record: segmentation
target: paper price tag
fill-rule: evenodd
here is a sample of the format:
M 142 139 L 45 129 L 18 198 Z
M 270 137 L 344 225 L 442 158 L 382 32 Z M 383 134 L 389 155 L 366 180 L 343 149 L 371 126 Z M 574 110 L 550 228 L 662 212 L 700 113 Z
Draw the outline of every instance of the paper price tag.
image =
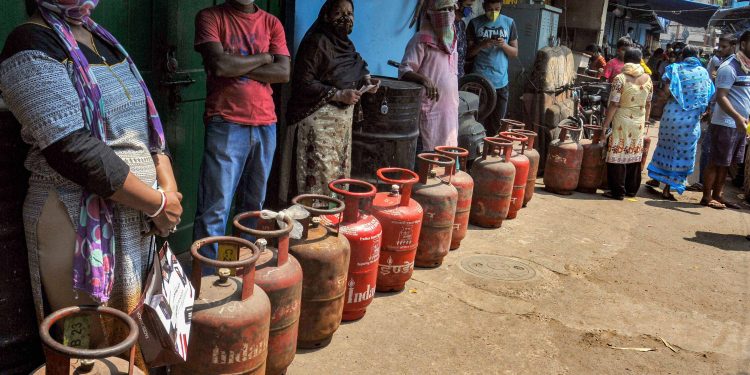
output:
M 90 316 L 78 316 L 76 317 L 70 317 L 65 319 L 64 324 L 64 336 L 63 345 L 71 347 L 88 349 L 90 346 L 90 331 L 91 325 L 90 320 Z
M 227 243 L 219 243 L 218 248 L 218 260 L 223 261 L 239 261 L 239 247 L 237 244 Z M 236 275 L 236 269 L 232 268 L 230 272 L 231 277 Z

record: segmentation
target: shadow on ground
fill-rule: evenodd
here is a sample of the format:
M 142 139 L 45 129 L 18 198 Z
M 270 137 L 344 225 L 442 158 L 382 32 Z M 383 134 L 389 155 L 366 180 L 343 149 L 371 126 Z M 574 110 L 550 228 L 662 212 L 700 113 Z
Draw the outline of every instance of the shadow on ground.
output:
M 694 238 L 685 238 L 686 241 L 697 243 L 727 251 L 750 251 L 750 244 L 744 235 L 736 234 L 726 234 L 709 232 L 697 231 Z
M 700 216 L 701 214 L 699 212 L 684 210 L 690 208 L 694 209 L 700 207 L 699 205 L 692 203 L 683 202 L 666 200 L 648 200 L 650 201 L 645 201 L 645 205 L 653 207 L 668 209 L 676 211 L 687 214 Z
M 591 194 L 574 191 L 569 195 L 563 195 L 550 192 L 540 187 L 536 187 L 534 194 L 537 195 L 558 197 L 563 199 L 580 200 L 609 200 L 603 197 L 598 191 L 597 194 Z

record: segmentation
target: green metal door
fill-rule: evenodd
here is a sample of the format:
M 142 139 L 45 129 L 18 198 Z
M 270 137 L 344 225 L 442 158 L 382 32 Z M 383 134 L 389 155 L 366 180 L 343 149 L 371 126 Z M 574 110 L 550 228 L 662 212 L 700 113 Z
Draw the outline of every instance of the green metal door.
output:
M 187 251 L 192 241 L 193 220 L 196 209 L 197 190 L 203 147 L 203 123 L 202 118 L 206 93 L 206 75 L 203 69 L 201 56 L 193 50 L 194 18 L 199 10 L 225 2 L 222 0 L 105 0 L 100 2 L 93 15 L 94 19 L 112 32 L 128 50 L 141 71 L 154 97 L 164 124 L 166 135 L 173 158 L 177 180 L 184 197 L 183 201 L 184 215 L 176 233 L 169 238 L 170 243 L 175 251 L 179 253 Z M 0 20 L 0 41 L 4 41 L 12 29 L 26 19 L 25 0 L 2 0 L 3 4 L 3 16 Z M 282 0 L 258 0 L 256 4 L 280 18 L 282 10 Z
M 193 224 L 196 207 L 200 168 L 203 151 L 204 135 L 203 115 L 206 95 L 206 78 L 201 57 L 193 48 L 195 15 L 202 9 L 222 3 L 223 0 L 170 0 L 157 2 L 154 14 L 166 14 L 166 17 L 156 22 L 166 27 L 159 29 L 153 48 L 158 60 L 162 60 L 164 69 L 157 69 L 159 78 L 159 109 L 165 124 L 165 129 L 175 166 L 175 171 L 179 186 L 184 196 L 183 203 L 184 213 L 177 232 L 169 238 L 170 244 L 176 252 L 188 251 L 192 240 Z M 281 12 L 281 0 L 263 0 L 255 2 L 260 7 L 278 16 Z M 167 61 L 173 62 L 169 68 Z

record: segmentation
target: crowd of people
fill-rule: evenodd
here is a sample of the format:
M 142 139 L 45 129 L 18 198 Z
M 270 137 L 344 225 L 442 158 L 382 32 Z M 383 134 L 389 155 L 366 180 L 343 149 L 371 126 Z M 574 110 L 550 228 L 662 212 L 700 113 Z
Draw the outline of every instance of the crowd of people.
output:
M 129 313 L 139 302 L 156 235 L 166 236 L 174 232 L 184 209 L 161 122 L 150 93 L 131 57 L 118 40 L 89 16 L 99 1 L 81 0 L 36 0 L 38 8 L 28 21 L 11 32 L 0 54 L 0 92 L 21 126 L 24 141 L 32 146 L 26 161 L 31 176 L 23 213 L 37 315 L 40 320 L 51 311 L 77 304 L 106 304 Z M 327 0 L 299 46 L 293 65 L 282 23 L 249 0 L 231 0 L 197 13 L 194 47 L 202 57 L 208 78 L 205 114 L 205 148 L 201 168 L 193 238 L 224 235 L 233 201 L 237 212 L 262 210 L 276 146 L 277 118 L 271 84 L 291 81 L 292 93 L 287 115 L 288 123 L 283 168 L 301 193 L 329 194 L 327 182 L 350 175 L 352 123 L 357 116 L 362 95 L 379 91 L 381 82 L 373 77 L 349 36 L 355 26 L 353 0 Z M 606 196 L 616 199 L 635 195 L 640 185 L 643 139 L 655 86 L 660 81 L 670 94 L 654 158 L 648 168 L 651 185 L 665 184 L 664 197 L 683 192 L 694 167 L 697 143 L 702 136 L 703 204 L 715 208 L 731 207 L 722 194 L 728 166 L 744 155 L 750 98 L 750 31 L 735 41 L 725 37 L 705 69 L 696 48 L 676 45 L 655 52 L 647 62 L 628 37 L 617 42 L 617 56 L 608 62 L 596 46 L 590 47 L 592 70 L 613 84 L 604 126 L 613 128 L 607 151 L 609 190 Z M 416 13 L 420 28 L 406 46 L 399 70 L 399 79 L 424 86 L 418 150 L 429 151 L 440 145 L 458 145 L 458 77 L 471 71 L 485 76 L 497 92 L 496 108 L 485 124 L 488 134 L 496 134 L 508 108 L 508 62 L 518 54 L 518 38 L 514 20 L 500 14 L 503 0 L 483 0 L 484 14 L 465 22 L 471 15 L 474 0 L 425 0 Z M 700 132 L 700 121 L 709 111 L 711 124 L 706 135 Z M 216 258 L 216 245 L 200 249 L 204 255 Z M 102 326 L 102 334 L 121 338 L 123 332 L 107 332 Z
M 588 71 L 612 85 L 604 127 L 612 130 L 607 147 L 608 184 L 610 189 L 604 196 L 617 199 L 635 195 L 641 183 L 640 161 L 643 150 L 644 131 L 650 120 L 652 101 L 656 104 L 655 92 L 662 89 L 667 100 L 663 105 L 657 145 L 647 171 L 650 178 L 646 185 L 655 189 L 663 186 L 660 193 L 664 199 L 677 200 L 672 192 L 682 193 L 686 190 L 703 191 L 702 205 L 718 209 L 731 208 L 738 209 L 739 205 L 724 198 L 723 189 L 730 165 L 744 165 L 750 109 L 749 83 L 750 63 L 747 57 L 750 52 L 750 30 L 737 37 L 728 35 L 720 38 L 718 47 L 710 58 L 697 47 L 679 43 L 668 44 L 665 49 L 659 48 L 644 62 L 642 47 L 635 45 L 628 34 L 617 41 L 615 57 L 607 61 L 598 45 L 591 45 L 586 49 L 590 57 Z M 697 163 L 699 167 L 699 182 L 688 186 L 688 177 L 693 173 Z M 696 156 L 700 144 L 701 159 L 696 163 Z

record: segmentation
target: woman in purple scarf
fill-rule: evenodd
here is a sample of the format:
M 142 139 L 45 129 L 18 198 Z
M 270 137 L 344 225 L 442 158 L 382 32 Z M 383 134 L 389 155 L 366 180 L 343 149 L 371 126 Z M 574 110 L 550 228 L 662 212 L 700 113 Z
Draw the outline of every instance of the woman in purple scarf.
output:
M 170 160 L 165 154 L 166 146 L 162 126 L 150 94 L 130 56 L 113 36 L 89 17 L 99 0 L 37 0 L 38 9 L 27 22 L 17 27 L 8 38 L 0 56 L 0 90 L 3 99 L 22 126 L 22 137 L 31 147 L 25 163 L 31 174 L 24 209 L 24 219 L 37 316 L 40 320 L 51 311 L 73 305 L 92 304 L 107 305 L 129 313 L 140 300 L 142 284 L 153 255 L 153 232 L 165 236 L 179 223 L 182 207 Z

